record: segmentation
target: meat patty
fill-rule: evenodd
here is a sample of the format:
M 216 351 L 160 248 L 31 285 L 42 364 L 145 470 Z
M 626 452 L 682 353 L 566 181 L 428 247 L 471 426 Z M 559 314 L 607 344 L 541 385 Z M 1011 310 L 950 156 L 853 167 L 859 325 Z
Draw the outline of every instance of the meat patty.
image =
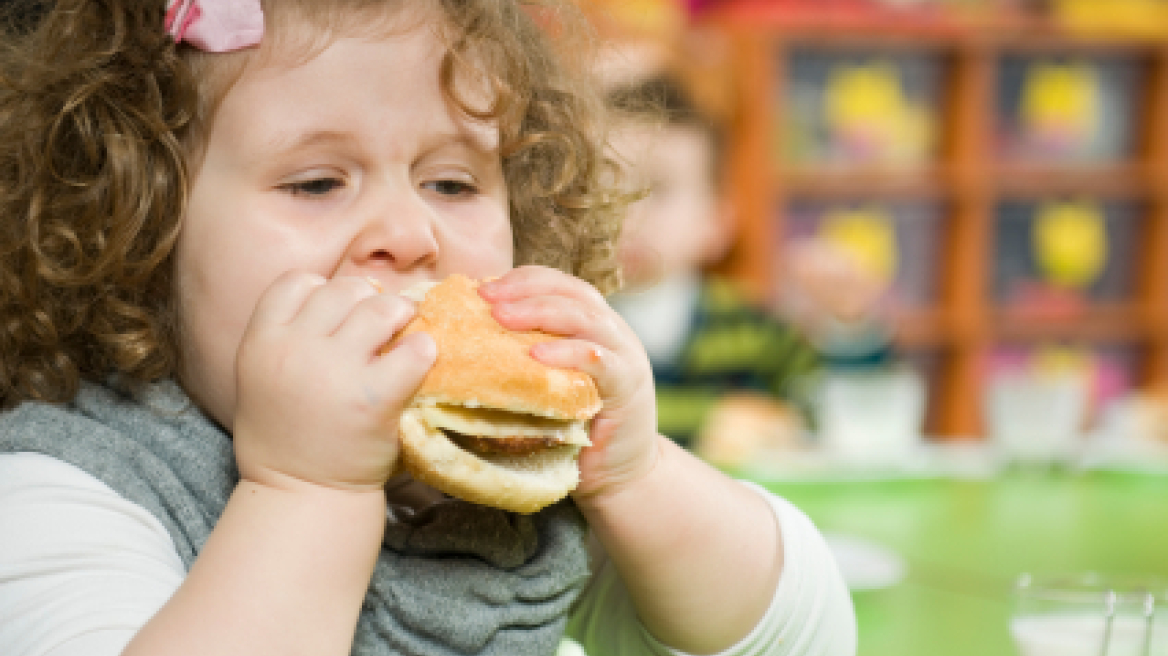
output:
M 533 437 L 518 437 L 490 438 L 466 435 L 454 431 L 443 430 L 460 448 L 476 453 L 517 456 L 527 456 L 557 445 L 561 442 L 555 438 Z

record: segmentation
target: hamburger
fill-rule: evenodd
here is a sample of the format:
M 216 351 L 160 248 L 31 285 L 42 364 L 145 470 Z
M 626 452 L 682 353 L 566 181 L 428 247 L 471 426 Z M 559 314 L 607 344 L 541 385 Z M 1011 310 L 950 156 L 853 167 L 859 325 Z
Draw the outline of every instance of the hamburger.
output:
M 397 338 L 416 332 L 430 333 L 437 345 L 437 360 L 401 417 L 399 430 L 403 464 L 414 478 L 459 499 L 520 513 L 533 513 L 565 497 L 579 482 L 577 459 L 580 449 L 589 445 L 588 424 L 602 406 L 594 381 L 584 373 L 546 366 L 529 355 L 531 345 L 556 338 L 538 331 L 508 331 L 491 316 L 489 304 L 477 293 L 479 282 L 455 274 L 437 284 L 403 293 L 418 302 L 417 314 Z

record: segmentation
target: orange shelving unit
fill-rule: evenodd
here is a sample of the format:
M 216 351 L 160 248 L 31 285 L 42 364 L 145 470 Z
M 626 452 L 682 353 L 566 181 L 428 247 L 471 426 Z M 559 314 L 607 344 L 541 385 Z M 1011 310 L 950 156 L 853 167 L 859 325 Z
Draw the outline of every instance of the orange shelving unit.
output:
M 731 190 L 742 218 L 741 238 L 726 267 L 762 298 L 778 284 L 775 261 L 795 203 L 923 203 L 938 207 L 932 297 L 898 312 L 899 338 L 906 352 L 928 352 L 935 363 L 928 431 L 939 436 L 977 436 L 983 433 L 981 395 L 988 361 L 1000 345 L 1055 343 L 1126 348 L 1138 353 L 1135 385 L 1168 385 L 1168 42 L 1149 37 L 1085 35 L 1064 30 L 1051 20 L 1005 6 L 978 11 L 856 12 L 837 1 L 830 12 L 800 9 L 797 2 L 727 2 L 703 18 L 704 27 L 722 32 L 733 45 L 734 94 L 731 148 Z M 934 106 L 936 133 L 930 157 L 909 166 L 793 158 L 789 114 L 799 107 L 792 80 L 797 67 L 810 70 L 805 59 L 860 56 L 868 58 L 925 59 L 940 70 Z M 1131 96 L 1130 145 L 1098 158 L 1030 158 L 1006 151 L 1003 106 L 1010 76 L 1033 61 L 1099 61 L 1136 81 L 1126 92 Z M 1086 296 L 1062 307 L 1005 296 L 1001 271 L 1005 220 L 1035 204 L 1062 199 L 1084 200 L 1120 212 L 1113 225 L 1122 226 L 1129 252 L 1109 254 L 1109 267 L 1127 267 L 1129 280 L 1103 299 Z

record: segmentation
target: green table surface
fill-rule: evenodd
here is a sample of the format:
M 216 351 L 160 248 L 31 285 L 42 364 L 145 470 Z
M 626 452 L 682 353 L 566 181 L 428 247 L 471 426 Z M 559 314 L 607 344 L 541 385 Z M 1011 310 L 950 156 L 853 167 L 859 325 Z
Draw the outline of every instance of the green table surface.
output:
M 861 656 L 1012 656 L 1015 652 L 1008 631 L 1012 586 L 1020 573 L 1144 573 L 1168 576 L 1168 477 L 1118 472 L 1074 473 L 1007 471 L 991 480 L 910 480 L 852 483 L 765 483 L 766 487 L 790 500 L 814 520 L 821 530 L 863 537 L 893 549 L 906 559 L 909 571 L 901 583 L 889 588 L 853 592 L 859 630 Z

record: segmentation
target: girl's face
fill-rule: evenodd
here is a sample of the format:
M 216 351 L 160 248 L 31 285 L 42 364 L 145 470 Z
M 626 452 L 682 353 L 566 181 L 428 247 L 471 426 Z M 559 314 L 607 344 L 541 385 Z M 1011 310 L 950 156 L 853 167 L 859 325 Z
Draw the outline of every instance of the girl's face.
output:
M 513 257 L 507 195 L 494 127 L 467 120 L 445 100 L 439 85 L 439 66 L 444 50 L 426 25 L 380 38 L 340 38 L 307 62 L 295 56 L 253 62 L 224 98 L 211 124 L 204 157 L 194 176 L 176 259 L 184 365 L 180 376 L 188 392 L 219 424 L 231 428 L 235 409 L 235 356 L 258 298 L 278 276 L 290 270 L 305 270 L 326 277 L 357 276 L 377 279 L 386 292 L 397 292 L 420 281 L 437 280 L 455 272 L 478 278 L 501 274 L 512 266 Z

